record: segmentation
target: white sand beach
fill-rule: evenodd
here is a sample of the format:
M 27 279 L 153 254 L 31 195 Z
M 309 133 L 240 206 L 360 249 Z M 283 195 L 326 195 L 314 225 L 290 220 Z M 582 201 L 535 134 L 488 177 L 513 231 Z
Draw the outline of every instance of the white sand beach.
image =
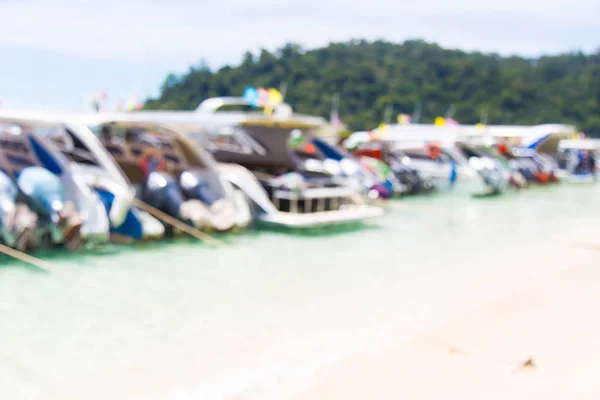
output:
M 600 380 L 596 378 L 600 367 L 600 323 L 596 315 L 600 302 L 600 243 L 595 251 L 588 239 L 593 231 L 591 227 L 569 235 L 571 241 L 589 249 L 569 247 L 565 242 L 554 241 L 547 243 L 537 262 L 521 262 L 507 267 L 521 277 L 507 273 L 494 273 L 481 282 L 479 291 L 496 290 L 499 295 L 490 301 L 449 317 L 447 321 L 432 327 L 409 340 L 402 341 L 382 354 L 347 359 L 320 371 L 313 383 L 297 400 L 330 399 L 526 399 L 600 399 Z M 541 248 L 530 248 L 529 255 L 533 257 Z

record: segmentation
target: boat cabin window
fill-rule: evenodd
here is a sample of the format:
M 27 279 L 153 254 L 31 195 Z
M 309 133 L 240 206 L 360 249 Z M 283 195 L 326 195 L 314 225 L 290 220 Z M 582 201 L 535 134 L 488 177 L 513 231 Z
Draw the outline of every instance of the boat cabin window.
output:
M 462 154 L 468 159 L 473 158 L 473 157 L 478 158 L 483 156 L 485 155 L 476 150 L 464 145 L 460 145 L 459 148 Z
M 484 146 L 478 146 L 477 149 L 479 152 L 484 153 L 489 156 L 503 160 L 504 158 L 500 152 L 495 147 L 482 145 Z
M 441 162 L 446 163 L 452 161 L 452 159 L 442 148 L 438 157 L 434 159 L 430 153 L 425 149 L 405 149 L 400 151 L 396 151 L 398 157 L 403 156 L 407 156 L 412 160 L 416 160 L 436 162 Z
M 20 126 L 15 124 L 0 123 L 0 135 L 7 136 L 12 136 L 19 135 L 23 132 Z
M 255 139 L 246 134 L 241 127 L 225 126 L 211 128 L 204 132 L 196 132 L 189 134 L 192 138 L 203 145 L 209 152 L 226 151 L 242 154 L 266 155 L 268 150 Z
M 383 145 L 379 142 L 374 141 L 372 142 L 366 142 L 361 144 L 353 151 L 354 155 L 359 156 L 363 156 L 370 157 L 378 159 L 381 159 L 383 155 Z
M 80 164 L 93 165 L 99 165 L 97 158 L 77 136 L 77 135 L 68 128 L 64 126 L 55 126 L 57 127 L 35 129 L 35 133 L 49 138 L 69 161 Z
M 26 128 L 29 129 L 38 136 L 48 139 L 54 144 L 69 161 L 83 164 L 94 165 L 98 165 L 99 164 L 96 158 L 93 154 L 77 137 L 77 136 L 66 127 L 57 125 L 58 126 L 44 127 L 38 127 Z M 14 135 L 22 127 L 13 127 L 11 131 Z
M 404 154 L 410 158 L 416 160 L 421 160 L 432 161 L 432 160 L 431 156 L 424 151 L 416 150 L 404 150 Z
M 221 104 L 216 110 L 216 112 L 220 113 L 221 112 L 241 112 L 248 113 L 263 114 L 264 112 L 257 111 L 256 108 L 248 104 Z

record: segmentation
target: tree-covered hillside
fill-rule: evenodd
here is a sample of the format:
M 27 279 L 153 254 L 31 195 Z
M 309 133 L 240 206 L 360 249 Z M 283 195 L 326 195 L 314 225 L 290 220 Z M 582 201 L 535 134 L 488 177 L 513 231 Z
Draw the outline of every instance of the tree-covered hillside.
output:
M 432 122 L 437 115 L 444 115 L 453 103 L 455 112 L 452 117 L 462 123 L 476 123 L 485 115 L 489 124 L 573 123 L 590 135 L 600 136 L 600 51 L 590 55 L 576 53 L 530 59 L 450 50 L 422 41 L 408 41 L 402 44 L 383 42 L 352 41 L 348 43 L 335 43 L 323 48 L 307 51 L 294 44 L 288 44 L 274 54 L 264 50 L 257 56 L 247 53 L 241 65 L 224 67 L 215 72 L 204 66 L 194 67 L 184 76 L 169 75 L 163 85 L 160 98 L 147 100 L 146 109 L 193 109 L 205 98 L 217 96 L 241 96 L 247 85 L 279 88 L 284 81 L 287 85 L 286 101 L 298 112 L 329 117 L 333 93 L 340 93 L 339 107 L 341 120 L 355 130 L 372 128 L 382 122 L 386 108 L 392 106 L 394 115 L 401 113 L 412 114 L 417 103 L 422 103 L 421 122 Z

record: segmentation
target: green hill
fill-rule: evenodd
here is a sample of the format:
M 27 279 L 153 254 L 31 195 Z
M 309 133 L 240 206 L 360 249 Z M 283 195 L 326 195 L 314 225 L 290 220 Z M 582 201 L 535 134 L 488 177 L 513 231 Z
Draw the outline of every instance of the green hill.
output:
M 418 101 L 422 103 L 421 122 L 432 122 L 436 116 L 445 114 L 452 103 L 455 108 L 454 118 L 461 123 L 477 123 L 484 114 L 489 124 L 501 124 L 572 123 L 588 133 L 600 137 L 600 51 L 590 55 L 574 53 L 530 59 L 444 49 L 437 45 L 421 41 L 408 41 L 402 44 L 383 42 L 352 41 L 347 43 L 335 43 L 323 48 L 306 51 L 294 44 L 288 44 L 273 54 L 265 50 L 258 55 L 247 53 L 239 66 L 226 66 L 215 72 L 204 66 L 191 68 L 187 74 L 181 76 L 169 75 L 163 85 L 160 97 L 146 101 L 145 109 L 193 109 L 205 98 L 217 96 L 241 96 L 246 86 L 278 87 L 285 81 L 288 86 L 286 100 L 298 112 L 329 117 L 332 95 L 340 93 L 340 118 L 354 130 L 374 128 L 383 120 L 386 107 L 392 105 L 394 116 L 399 113 L 412 113 Z

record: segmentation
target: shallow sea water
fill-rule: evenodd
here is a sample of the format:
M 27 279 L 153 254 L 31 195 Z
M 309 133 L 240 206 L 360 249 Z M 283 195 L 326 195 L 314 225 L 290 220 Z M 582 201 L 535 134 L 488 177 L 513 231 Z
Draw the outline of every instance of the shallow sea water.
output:
M 600 186 L 562 184 L 509 193 L 499 197 L 480 199 L 445 194 L 392 201 L 384 217 L 360 229 L 316 235 L 305 235 L 259 230 L 222 238 L 229 243 L 217 250 L 190 240 L 131 247 L 112 246 L 78 256 L 61 254 L 46 258 L 59 270 L 47 274 L 0 257 L 0 399 L 255 399 L 284 399 L 305 386 L 317 370 L 346 357 L 380 350 L 446 317 L 468 295 L 461 289 L 490 269 L 501 268 L 519 255 L 519 249 L 541 243 L 558 233 L 600 219 Z

